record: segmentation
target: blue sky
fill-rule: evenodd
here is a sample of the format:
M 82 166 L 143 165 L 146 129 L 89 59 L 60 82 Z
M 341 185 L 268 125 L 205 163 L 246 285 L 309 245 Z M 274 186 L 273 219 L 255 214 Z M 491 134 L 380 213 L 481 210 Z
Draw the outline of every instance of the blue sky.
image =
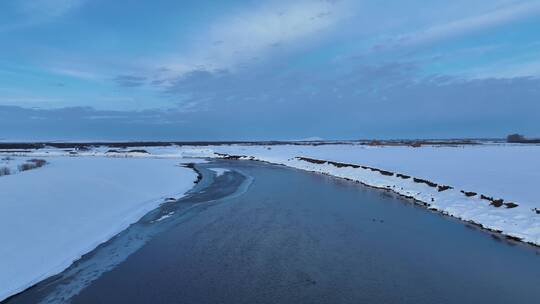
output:
M 0 4 L 0 139 L 165 139 L 188 140 L 257 139 L 291 139 L 318 137 L 331 139 L 427 137 L 501 137 L 511 132 L 521 132 L 535 137 L 540 133 L 540 1 L 498 0 L 413 1 L 339 0 L 260 1 L 200 1 L 4 0 Z

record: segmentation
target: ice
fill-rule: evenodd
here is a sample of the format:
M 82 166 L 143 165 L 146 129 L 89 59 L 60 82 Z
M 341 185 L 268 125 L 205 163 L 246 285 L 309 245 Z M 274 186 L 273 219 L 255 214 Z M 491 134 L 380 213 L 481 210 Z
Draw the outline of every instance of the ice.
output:
M 209 169 L 215 172 L 216 173 L 216 177 L 218 177 L 224 174 L 225 173 L 230 171 L 230 170 L 222 168 L 211 168 L 213 169 Z

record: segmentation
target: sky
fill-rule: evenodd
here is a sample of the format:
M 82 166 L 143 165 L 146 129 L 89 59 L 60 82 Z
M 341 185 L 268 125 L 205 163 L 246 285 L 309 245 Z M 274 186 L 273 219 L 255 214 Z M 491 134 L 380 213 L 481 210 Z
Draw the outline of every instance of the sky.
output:
M 295 1 L 117 0 L 1 0 L 0 5 L 0 140 L 288 140 L 314 138 L 331 139 L 500 137 L 516 132 L 540 137 L 540 0 L 431 0 L 299 0 Z

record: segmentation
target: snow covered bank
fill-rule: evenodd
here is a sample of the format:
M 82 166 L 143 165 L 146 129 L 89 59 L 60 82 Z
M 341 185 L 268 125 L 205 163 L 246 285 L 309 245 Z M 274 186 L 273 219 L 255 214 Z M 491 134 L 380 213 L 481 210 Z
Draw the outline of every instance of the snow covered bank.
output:
M 537 187 L 540 181 L 540 146 L 528 145 L 495 145 L 426 147 L 416 148 L 399 146 L 373 147 L 358 145 L 331 145 L 315 146 L 282 145 L 278 146 L 212 146 L 214 152 L 238 156 L 242 159 L 255 159 L 354 180 L 373 187 L 387 189 L 422 202 L 429 208 L 461 219 L 479 224 L 485 228 L 500 232 L 512 238 L 535 244 L 540 246 L 540 194 Z
M 182 160 L 178 157 L 161 159 L 142 158 L 66 157 L 51 157 L 46 160 L 50 163 L 39 170 L 32 170 L 19 174 L 4 176 L 0 178 L 0 295 L 1 300 L 67 268 L 72 262 L 121 231 L 168 198 L 173 197 L 178 198 L 191 188 L 198 175 L 190 169 L 177 166 Z

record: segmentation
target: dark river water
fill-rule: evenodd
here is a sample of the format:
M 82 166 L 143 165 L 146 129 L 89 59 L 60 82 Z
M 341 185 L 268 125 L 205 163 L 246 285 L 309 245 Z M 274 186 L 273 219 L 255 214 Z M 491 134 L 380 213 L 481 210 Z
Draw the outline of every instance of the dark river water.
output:
M 190 194 L 177 202 L 166 203 L 117 236 L 85 256 L 65 271 L 8 300 L 7 303 L 422 303 L 540 303 L 540 256 L 537 248 L 516 243 L 417 206 L 412 202 L 383 191 L 368 188 L 352 182 L 282 167 L 247 161 L 221 161 L 197 166 L 205 177 Z M 208 168 L 228 168 L 232 170 L 217 177 Z

